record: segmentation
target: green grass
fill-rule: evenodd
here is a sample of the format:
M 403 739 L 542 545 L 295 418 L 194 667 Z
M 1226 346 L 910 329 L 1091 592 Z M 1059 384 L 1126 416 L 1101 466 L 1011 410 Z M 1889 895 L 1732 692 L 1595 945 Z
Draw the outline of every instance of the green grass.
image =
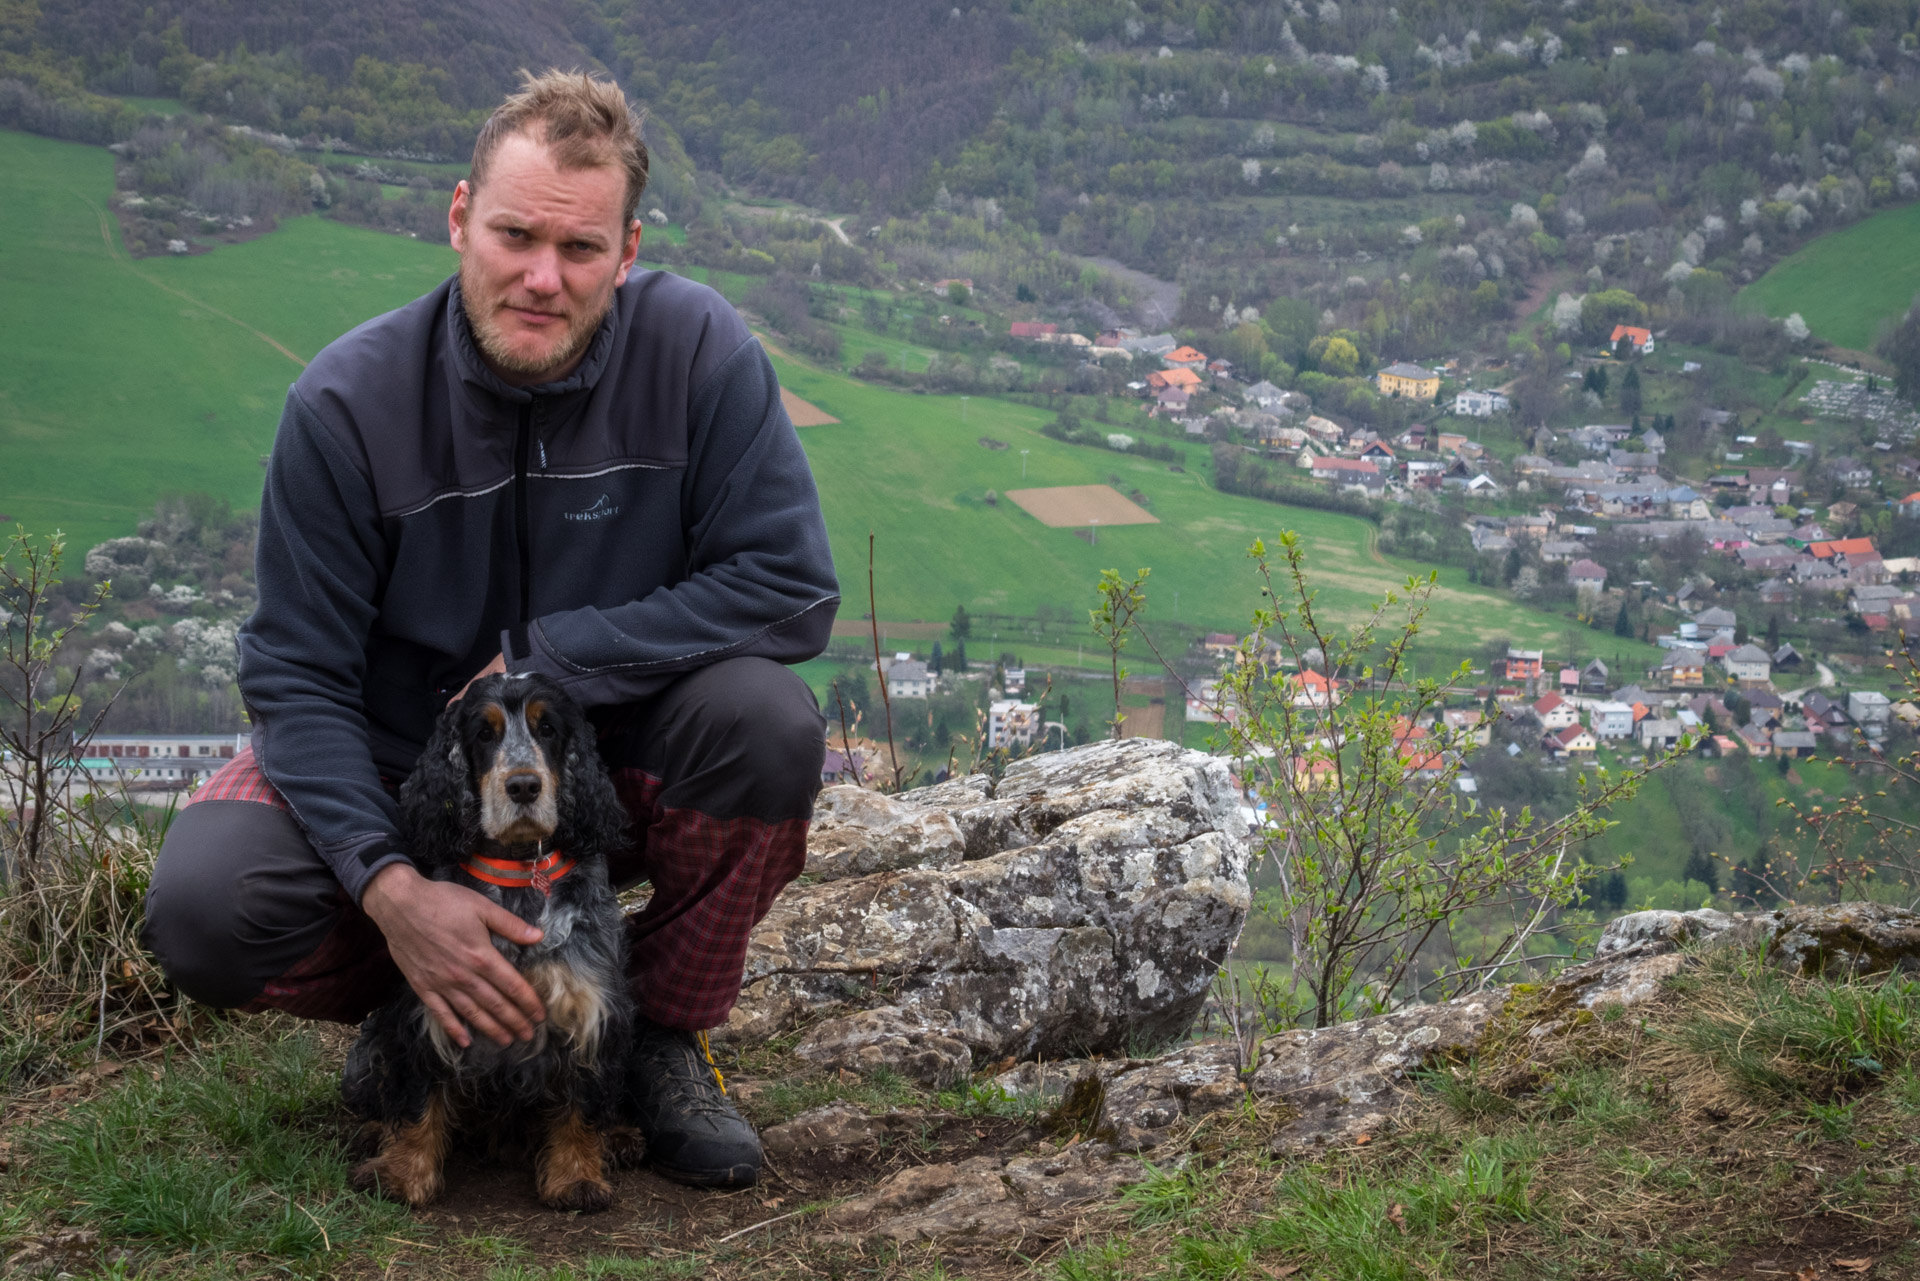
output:
M 127 534 L 166 492 L 205 491 L 247 508 L 258 502 L 261 469 L 288 386 L 310 356 L 345 329 L 421 293 L 452 268 L 451 251 L 314 218 L 294 219 L 272 235 L 196 258 L 129 261 L 106 205 L 113 189 L 112 156 L 102 150 L 0 130 L 1 207 L 15 231 L 0 248 L 0 272 L 10 304 L 0 312 L 0 340 L 11 356 L 0 386 L 0 513 L 37 531 L 64 529 L 77 552 L 108 537 Z
M 164 97 L 149 97 L 130 95 L 120 95 L 119 100 L 135 108 L 154 115 L 171 116 L 182 113 L 185 109 L 183 103 L 176 99 Z
M 0 132 L 0 167 L 16 177 L 0 198 L 17 231 L 0 254 L 12 306 L 0 318 L 0 338 L 15 356 L 14 371 L 0 386 L 0 446 L 10 461 L 0 488 L 0 512 L 35 529 L 65 528 L 76 550 L 127 532 L 166 491 L 206 491 L 246 508 L 257 502 L 261 468 L 289 382 L 322 346 L 357 323 L 418 296 L 454 267 L 450 250 L 306 216 L 254 241 L 197 257 L 129 262 L 104 207 L 112 188 L 111 157 L 103 150 Z M 1153 614 L 1191 623 L 1224 629 L 1242 626 L 1258 598 L 1244 549 L 1289 527 L 1305 537 L 1323 608 L 1332 621 L 1350 621 L 1420 566 L 1374 555 L 1368 522 L 1219 494 L 1203 480 L 1204 449 L 1189 447 L 1185 474 L 1154 461 L 1053 441 L 1039 434 L 1048 413 L 997 399 L 910 395 L 778 357 L 782 381 L 844 422 L 801 434 L 818 479 L 851 616 L 863 613 L 867 531 L 877 534 L 876 593 L 882 618 L 946 618 L 956 605 L 1030 614 L 1040 605 L 1083 605 L 1102 568 L 1152 566 Z M 1447 575 L 1425 634 L 1434 655 L 1466 653 L 1494 633 L 1549 646 L 1564 630 L 1563 621 Z M 1095 547 L 1068 529 L 1049 529 L 988 490 L 1099 483 L 1145 492 L 1162 524 L 1101 530 Z M 714 285 L 736 298 L 750 280 L 711 272 Z M 1133 430 L 1134 411 L 1122 406 L 1113 427 Z M 981 448 L 982 435 L 1010 442 L 1005 452 Z
M 1779 263 L 1741 293 L 1740 297 L 1771 316 L 1783 317 L 1797 311 L 1817 335 L 1838 346 L 1859 351 L 1871 349 L 1880 325 L 1903 314 L 1920 289 L 1920 202 L 1874 214 L 1852 226 L 1820 237 Z

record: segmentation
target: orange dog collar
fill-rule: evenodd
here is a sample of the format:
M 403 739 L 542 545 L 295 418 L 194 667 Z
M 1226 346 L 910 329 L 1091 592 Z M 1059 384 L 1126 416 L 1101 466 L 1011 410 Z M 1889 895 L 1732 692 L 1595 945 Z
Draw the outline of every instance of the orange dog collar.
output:
M 475 855 L 463 863 L 463 869 L 478 880 L 504 888 L 535 888 L 545 895 L 551 896 L 551 885 L 576 867 L 576 861 L 556 850 L 540 858 L 533 860 L 514 860 Z

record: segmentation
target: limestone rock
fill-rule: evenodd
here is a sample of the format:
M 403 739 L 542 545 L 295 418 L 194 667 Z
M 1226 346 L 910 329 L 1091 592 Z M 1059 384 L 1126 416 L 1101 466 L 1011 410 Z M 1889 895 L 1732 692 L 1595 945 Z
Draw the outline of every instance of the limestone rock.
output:
M 825 1222 L 839 1229 L 856 1229 L 855 1238 L 880 1238 L 900 1243 L 926 1240 L 985 1239 L 1000 1240 L 1020 1236 L 1038 1225 L 1038 1220 L 1012 1193 L 1002 1175 L 1002 1161 L 996 1157 L 975 1157 L 962 1162 L 908 1167 L 891 1176 L 872 1192 L 847 1202 L 830 1213 Z
M 847 1103 L 834 1103 L 805 1112 L 785 1123 L 763 1130 L 760 1137 L 765 1151 L 777 1157 L 806 1152 L 815 1152 L 840 1148 L 862 1148 L 878 1142 L 894 1128 L 896 1119 L 892 1117 L 875 1117 Z
M 946 867 L 961 861 L 965 849 L 960 829 L 951 816 L 942 810 L 910 805 L 858 786 L 844 785 L 824 788 L 816 802 L 804 874 L 823 882 L 913 866 Z
M 1805 974 L 1839 978 L 1847 975 L 1920 970 L 1920 917 L 1908 909 L 1875 903 L 1859 902 L 1828 906 L 1796 907 L 1781 913 L 1769 955 L 1771 960 Z
M 822 1067 L 848 1069 L 866 1074 L 882 1067 L 929 1085 L 944 1086 L 965 1079 L 972 1070 L 972 1053 L 943 1011 L 909 1010 L 886 1006 L 828 1019 L 811 1027 L 795 1049 L 796 1056 Z
M 1605 926 L 1596 946 L 1596 955 L 1604 955 L 1648 942 L 1681 944 L 1703 939 L 1712 940 L 1732 930 L 1743 918 L 1711 909 L 1700 909 L 1684 913 L 1668 910 L 1648 910 L 1629 913 L 1615 919 Z
M 742 995 L 724 1035 L 739 1041 L 764 1039 L 801 1017 L 888 1004 L 949 1025 L 975 1061 L 1108 1052 L 1181 1035 L 1203 1003 L 1210 980 L 1238 936 L 1249 905 L 1247 832 L 1223 761 L 1164 742 L 1124 739 L 1016 761 L 996 786 L 982 776 L 953 781 L 878 804 L 835 794 L 824 826 L 839 833 L 820 857 L 845 871 L 844 877 L 795 887 L 782 896 L 751 938 Z M 876 858 L 894 865 L 862 876 L 853 870 Z M 886 853 L 854 830 L 887 834 Z M 966 861 L 955 861 L 952 833 L 957 830 Z

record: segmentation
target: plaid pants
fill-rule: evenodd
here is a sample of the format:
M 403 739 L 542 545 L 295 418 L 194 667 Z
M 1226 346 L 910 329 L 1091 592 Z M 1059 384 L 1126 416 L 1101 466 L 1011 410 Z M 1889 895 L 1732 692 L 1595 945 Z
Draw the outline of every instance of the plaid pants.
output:
M 617 793 L 632 820 L 634 844 L 609 862 L 615 885 L 650 881 L 653 895 L 644 909 L 627 917 L 630 983 L 640 1014 L 665 1026 L 698 1031 L 723 1024 L 739 993 L 749 932 L 803 867 L 811 802 L 819 787 L 824 725 L 803 682 L 767 660 L 735 659 L 692 673 L 601 742 Z M 208 780 L 176 818 L 163 847 L 149 896 L 146 940 L 175 982 L 196 999 L 251 1010 L 278 1009 L 303 1017 L 355 1023 L 390 997 L 401 979 L 377 927 L 340 888 L 247 748 Z

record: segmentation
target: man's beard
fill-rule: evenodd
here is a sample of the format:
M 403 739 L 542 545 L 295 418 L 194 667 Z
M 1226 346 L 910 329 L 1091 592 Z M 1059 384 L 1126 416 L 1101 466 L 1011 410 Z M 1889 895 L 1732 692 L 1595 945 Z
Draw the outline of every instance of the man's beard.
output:
M 476 342 L 487 361 L 499 371 L 512 376 L 531 378 L 547 372 L 566 368 L 587 349 L 612 305 L 612 291 L 608 290 L 600 305 L 589 314 L 569 316 L 567 331 L 562 342 L 548 353 L 530 354 L 517 350 L 506 337 L 495 316 L 506 295 L 489 295 L 474 277 L 464 256 L 460 268 L 462 303 Z

